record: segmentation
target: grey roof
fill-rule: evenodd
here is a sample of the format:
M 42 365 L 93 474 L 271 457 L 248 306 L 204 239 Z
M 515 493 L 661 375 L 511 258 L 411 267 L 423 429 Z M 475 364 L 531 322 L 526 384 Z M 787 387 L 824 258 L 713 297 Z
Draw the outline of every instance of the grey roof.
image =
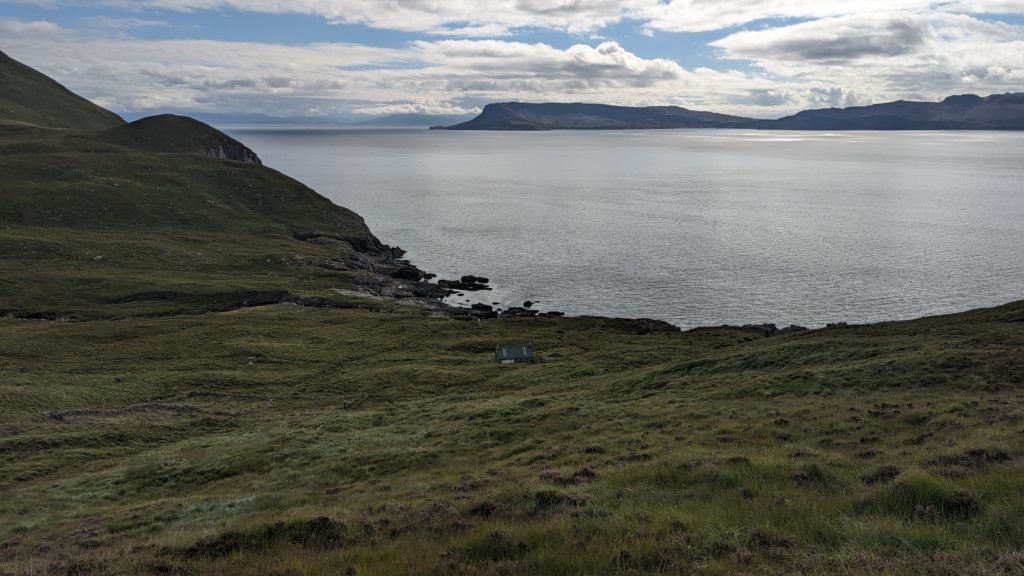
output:
M 496 352 L 496 358 L 499 360 L 512 360 L 530 358 L 534 358 L 534 353 L 531 347 L 519 345 L 505 345 L 503 346 L 499 346 Z

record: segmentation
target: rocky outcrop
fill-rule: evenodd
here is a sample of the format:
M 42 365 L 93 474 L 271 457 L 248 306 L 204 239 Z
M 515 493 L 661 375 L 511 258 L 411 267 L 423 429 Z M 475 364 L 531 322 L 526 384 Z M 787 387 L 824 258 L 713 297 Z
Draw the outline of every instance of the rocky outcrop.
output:
M 353 253 L 352 266 L 357 272 L 355 279 L 366 290 L 374 296 L 394 298 L 418 298 L 433 299 L 439 301 L 451 293 L 446 287 L 428 282 L 434 275 L 421 270 L 404 258 L 405 251 L 398 247 L 388 246 L 371 234 L 353 237 L 325 232 L 309 231 L 292 233 L 294 238 L 304 242 L 321 243 L 334 241 L 349 244 Z
M 479 291 L 492 290 L 486 283 L 488 278 L 480 278 L 472 276 L 463 276 L 461 280 L 446 280 L 444 279 L 438 280 L 437 284 L 442 287 L 454 291 Z M 477 281 L 465 281 L 468 279 L 473 279 Z M 485 282 L 478 282 L 482 280 Z
M 230 160 L 246 163 L 261 165 L 263 164 L 256 154 L 252 150 L 234 140 L 233 142 L 221 142 L 216 147 L 212 147 L 207 150 L 207 155 L 211 157 Z

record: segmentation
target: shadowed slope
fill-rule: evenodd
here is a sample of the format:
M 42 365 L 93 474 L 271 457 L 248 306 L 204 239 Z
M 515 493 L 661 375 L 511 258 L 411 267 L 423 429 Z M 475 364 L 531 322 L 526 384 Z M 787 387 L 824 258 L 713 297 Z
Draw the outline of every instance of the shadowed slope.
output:
M 101 138 L 108 141 L 151 152 L 184 153 L 198 153 L 213 157 L 255 164 L 261 164 L 257 154 L 233 138 L 208 125 L 191 118 L 167 114 L 145 118 L 105 131 Z

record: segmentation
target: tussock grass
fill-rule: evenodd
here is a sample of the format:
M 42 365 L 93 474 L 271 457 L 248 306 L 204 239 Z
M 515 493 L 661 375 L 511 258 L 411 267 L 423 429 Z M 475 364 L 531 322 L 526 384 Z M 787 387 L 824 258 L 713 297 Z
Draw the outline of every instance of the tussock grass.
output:
M 0 319 L 0 396 L 5 464 L 0 470 L 0 574 L 345 574 L 541 574 L 768 573 L 849 574 L 1013 573 L 1024 536 L 1024 477 L 1021 473 L 1022 394 L 1012 374 L 992 367 L 1023 360 L 1020 347 L 995 345 L 998 334 L 1015 334 L 1021 303 L 1000 308 L 902 323 L 823 330 L 755 340 L 739 328 L 638 336 L 597 318 L 472 322 L 426 318 L 416 311 L 377 312 L 278 305 L 203 315 L 72 322 Z M 511 369 L 492 364 L 495 342 L 534 341 L 545 362 Z M 186 411 L 115 410 L 155 402 L 193 407 Z M 900 369 L 864 370 L 859 350 L 868 342 L 877 352 L 868 362 Z M 832 357 L 800 362 L 794 348 L 822 350 Z M 973 358 L 969 364 L 934 361 L 950 354 Z M 756 360 L 780 354 L 799 365 Z M 636 354 L 645 361 L 619 365 L 614 359 Z

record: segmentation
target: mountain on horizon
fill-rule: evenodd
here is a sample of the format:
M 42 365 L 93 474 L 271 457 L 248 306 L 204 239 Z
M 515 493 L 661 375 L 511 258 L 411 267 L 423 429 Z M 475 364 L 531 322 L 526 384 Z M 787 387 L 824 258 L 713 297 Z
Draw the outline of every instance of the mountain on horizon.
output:
M 473 118 L 476 114 L 450 115 L 440 115 L 409 113 L 394 114 L 367 118 L 350 115 L 346 116 L 274 116 L 257 113 L 244 114 L 178 111 L 174 114 L 185 115 L 208 124 L 217 126 L 240 125 L 261 125 L 274 126 L 295 125 L 299 126 L 312 125 L 329 125 L 367 127 L 420 127 L 425 128 L 433 126 L 455 124 L 467 121 Z M 132 121 L 148 117 L 150 113 L 128 113 L 122 115 L 126 120 Z
M 971 94 L 950 96 L 939 102 L 925 102 L 899 101 L 858 107 L 809 110 L 777 120 L 763 122 L 757 126 L 763 129 L 798 130 L 1024 130 L 1024 93 L 1007 93 L 983 97 Z
M 745 127 L 757 121 L 752 119 L 709 112 L 694 111 L 675 106 L 631 107 L 600 104 L 578 103 L 533 103 L 505 102 L 487 105 L 479 116 L 467 122 L 445 127 L 449 130 L 513 130 L 522 131 L 568 129 L 581 130 Z
M 510 131 L 704 128 L 730 128 L 774 130 L 1024 130 L 1024 93 L 1009 93 L 984 97 L 969 94 L 949 97 L 940 102 L 916 102 L 902 101 L 859 107 L 810 110 L 775 120 L 763 120 L 690 110 L 676 106 L 630 107 L 583 103 L 534 103 L 506 102 L 487 105 L 479 116 L 469 121 L 436 129 L 457 130 L 489 130 Z

